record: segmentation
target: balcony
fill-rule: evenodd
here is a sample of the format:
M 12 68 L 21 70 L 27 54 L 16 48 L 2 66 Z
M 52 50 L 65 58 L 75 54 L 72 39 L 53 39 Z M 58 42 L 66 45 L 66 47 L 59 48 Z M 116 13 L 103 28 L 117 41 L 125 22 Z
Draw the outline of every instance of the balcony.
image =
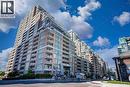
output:
M 34 42 L 36 43 L 33 43 L 33 46 L 38 46 L 38 42 Z
M 49 37 L 48 35 L 47 40 L 52 41 L 54 41 L 54 38 L 50 36 Z
M 27 47 L 22 50 L 27 51 L 28 47 Z
M 63 39 L 63 43 L 67 45 L 69 45 L 69 42 L 64 40 Z
M 22 60 L 22 62 L 26 61 L 26 58 L 22 58 L 21 62 Z
M 68 51 L 70 50 L 63 47 L 63 49 L 62 50 L 66 52 L 70 52 Z
M 38 38 L 36 39 L 35 40 L 34 38 L 33 43 L 38 42 Z
M 24 67 L 20 67 L 20 72 L 23 71 L 24 71 Z
M 35 59 L 37 56 L 37 54 L 33 54 L 35 53 L 31 54 L 31 59 Z
M 32 71 L 35 67 L 35 65 L 30 65 L 29 67 Z
M 33 46 L 32 51 L 37 49 L 37 47 L 34 47 Z
M 46 50 L 47 53 L 53 53 L 53 48 L 49 47 L 47 47 Z
M 52 61 L 45 61 L 45 64 L 49 64 L 52 65 Z
M 64 44 L 63 43 L 63 47 L 68 48 L 69 48 L 69 46 Z
M 30 62 L 31 64 L 35 64 L 37 62 L 35 60 L 31 60 Z
M 62 54 L 69 57 L 69 53 L 63 52 Z
M 69 39 L 64 36 L 63 37 L 64 40 L 69 41 Z
M 45 60 L 46 59 L 52 59 L 54 57 L 46 56 Z
M 46 57 L 53 57 L 53 53 L 49 52 L 46 52 Z
M 48 71 L 52 70 L 52 65 L 49 64 L 45 64 L 44 66 L 44 70 Z
M 49 41 L 48 40 L 47 45 L 53 46 L 53 43 Z
M 120 58 L 130 58 L 130 51 L 129 51 L 119 54 Z
M 34 51 L 31 53 L 33 57 L 34 56 L 36 56 L 34 55 L 38 52 L 36 51 Z
M 27 51 L 25 51 L 24 50 L 23 55 L 26 55 L 27 53 Z

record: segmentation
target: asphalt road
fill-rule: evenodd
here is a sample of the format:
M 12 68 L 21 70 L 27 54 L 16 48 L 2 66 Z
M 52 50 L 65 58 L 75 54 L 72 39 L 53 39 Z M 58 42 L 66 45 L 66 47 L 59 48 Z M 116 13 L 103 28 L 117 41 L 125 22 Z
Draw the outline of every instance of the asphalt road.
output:
M 9 81 L 5 80 L 7 81 L 0 81 L 0 87 L 130 87 L 130 85 L 120 84 L 114 84 L 106 83 L 99 81 L 92 81 L 86 82 L 72 81 L 74 82 L 70 81 L 54 81 L 54 80 L 50 82 L 48 79 L 48 81 L 46 80 L 7 80 Z
M 63 82 L 65 81 L 61 81 L 53 82 L 53 80 L 50 84 L 50 81 L 40 80 L 8 80 L 6 81 L 0 81 L 0 87 L 101 87 L 101 84 L 100 83 L 88 82 L 82 82 L 76 81 L 72 82 L 68 81 L 67 83 L 67 81 Z
M 20 83 L 25 84 L 29 84 L 42 83 L 73 83 L 71 82 L 77 83 L 86 82 L 86 81 L 72 80 L 74 81 L 70 80 L 59 80 L 45 79 L 29 79 L 25 80 L 0 80 L 0 85 L 5 85 L 9 84 L 7 85 L 12 84 L 22 84 Z

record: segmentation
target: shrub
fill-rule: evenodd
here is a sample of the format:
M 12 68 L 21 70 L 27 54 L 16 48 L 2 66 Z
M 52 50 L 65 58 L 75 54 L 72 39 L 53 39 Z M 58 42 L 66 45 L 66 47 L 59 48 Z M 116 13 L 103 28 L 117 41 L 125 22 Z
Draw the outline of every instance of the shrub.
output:
M 44 79 L 48 78 L 52 78 L 52 75 L 50 74 L 25 74 L 21 76 L 20 75 L 20 79 L 29 79 L 42 78 L 46 78 Z
M 19 76 L 19 72 L 17 71 L 12 72 L 8 73 L 7 77 L 10 78 L 16 78 L 14 77 Z
M 0 72 L 0 76 L 4 76 L 5 74 L 5 72 L 1 71 Z
M 11 79 L 9 80 L 20 79 L 29 79 L 42 78 L 46 78 L 44 79 L 48 78 L 52 78 L 52 75 L 50 74 L 33 74 L 35 73 L 31 71 L 33 70 L 30 70 L 26 73 L 28 74 L 20 75 L 17 71 L 13 72 L 10 72 L 7 77 L 8 78 L 3 78 L 3 80 L 8 80 Z

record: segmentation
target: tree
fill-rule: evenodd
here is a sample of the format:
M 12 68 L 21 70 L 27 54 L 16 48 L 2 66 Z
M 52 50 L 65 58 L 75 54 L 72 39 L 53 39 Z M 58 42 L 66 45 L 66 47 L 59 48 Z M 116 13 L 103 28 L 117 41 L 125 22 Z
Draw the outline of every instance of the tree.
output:
M 9 78 L 13 78 L 17 76 L 19 76 L 19 72 L 17 71 L 12 72 L 8 73 L 7 77 Z
M 35 78 L 35 75 L 31 69 L 29 69 L 27 73 L 22 75 L 20 78 L 25 79 L 31 79 Z
M 0 72 L 0 76 L 4 76 L 5 74 L 5 72 L 1 71 Z
M 27 73 L 27 74 L 32 75 L 33 73 L 33 72 L 30 68 Z

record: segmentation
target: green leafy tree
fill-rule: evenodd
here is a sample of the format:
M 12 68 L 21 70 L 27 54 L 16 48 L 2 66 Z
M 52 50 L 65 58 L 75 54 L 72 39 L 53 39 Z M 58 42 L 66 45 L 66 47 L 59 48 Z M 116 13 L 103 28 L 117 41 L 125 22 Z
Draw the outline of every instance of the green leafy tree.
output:
M 29 69 L 27 74 L 31 74 L 29 75 L 33 74 L 33 72 L 30 68 L 30 71 Z
M 7 77 L 9 78 L 13 78 L 17 76 L 19 76 L 19 72 L 17 71 L 12 72 L 8 73 Z
M 0 72 L 0 76 L 4 76 L 5 74 L 5 72 L 1 71 Z

